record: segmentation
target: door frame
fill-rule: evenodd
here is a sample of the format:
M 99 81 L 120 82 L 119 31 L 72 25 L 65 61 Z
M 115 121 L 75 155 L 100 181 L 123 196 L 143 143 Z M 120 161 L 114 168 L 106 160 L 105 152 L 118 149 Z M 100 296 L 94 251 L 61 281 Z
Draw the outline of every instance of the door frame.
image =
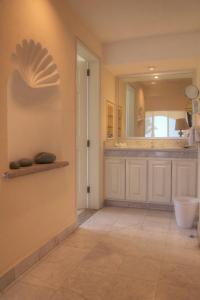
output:
M 90 74 L 88 81 L 88 107 L 89 137 L 90 143 L 88 159 L 88 168 L 89 178 L 90 192 L 88 195 L 87 208 L 92 209 L 99 209 L 102 203 L 101 198 L 101 126 L 100 115 L 101 111 L 100 74 L 100 59 L 91 51 L 78 39 L 76 41 L 76 60 L 78 54 L 84 58 L 89 62 Z M 76 152 L 76 172 L 78 172 L 78 158 Z M 77 198 L 77 180 L 76 182 L 76 200 Z M 77 117 L 77 100 L 76 102 L 76 119 Z M 77 133 L 76 135 L 76 144 L 77 142 Z M 75 177 L 77 178 L 78 173 Z M 77 127 L 77 121 L 76 124 Z

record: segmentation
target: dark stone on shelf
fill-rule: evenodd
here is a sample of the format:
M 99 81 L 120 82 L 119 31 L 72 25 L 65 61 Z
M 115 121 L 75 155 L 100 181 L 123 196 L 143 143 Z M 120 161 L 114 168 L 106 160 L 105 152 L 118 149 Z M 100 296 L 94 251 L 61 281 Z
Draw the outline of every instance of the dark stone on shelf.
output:
M 20 166 L 23 167 L 27 167 L 32 166 L 33 162 L 33 160 L 28 158 L 23 158 L 25 159 L 20 159 L 19 162 Z
M 19 169 L 21 167 L 19 162 L 17 161 L 12 161 L 12 163 L 11 161 L 9 165 L 10 169 Z
M 36 164 L 47 164 L 52 163 L 56 161 L 56 155 L 52 153 L 44 152 L 40 152 L 42 153 L 38 153 L 35 157 L 34 160 Z

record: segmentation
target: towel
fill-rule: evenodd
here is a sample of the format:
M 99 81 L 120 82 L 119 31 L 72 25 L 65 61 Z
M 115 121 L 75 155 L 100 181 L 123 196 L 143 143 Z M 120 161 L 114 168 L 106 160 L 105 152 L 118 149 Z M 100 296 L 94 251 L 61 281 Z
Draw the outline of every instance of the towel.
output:
M 192 126 L 189 130 L 188 142 L 189 146 L 191 146 L 195 144 L 195 128 L 193 127 Z
M 192 124 L 196 129 L 196 127 L 200 127 L 200 114 L 198 113 L 194 113 L 192 116 Z
M 200 142 L 200 126 L 196 126 L 198 127 L 195 127 L 195 142 L 198 143 Z

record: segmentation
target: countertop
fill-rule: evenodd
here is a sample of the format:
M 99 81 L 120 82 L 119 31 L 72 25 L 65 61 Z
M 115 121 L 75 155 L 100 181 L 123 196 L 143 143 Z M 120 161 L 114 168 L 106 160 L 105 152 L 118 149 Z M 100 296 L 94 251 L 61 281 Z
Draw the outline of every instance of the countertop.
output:
M 104 151 L 105 156 L 123 156 L 132 157 L 130 156 L 137 157 L 152 157 L 181 158 L 197 158 L 197 152 L 198 154 L 197 148 L 190 147 L 188 148 L 142 148 L 122 147 L 112 147 L 108 148 L 105 148 Z

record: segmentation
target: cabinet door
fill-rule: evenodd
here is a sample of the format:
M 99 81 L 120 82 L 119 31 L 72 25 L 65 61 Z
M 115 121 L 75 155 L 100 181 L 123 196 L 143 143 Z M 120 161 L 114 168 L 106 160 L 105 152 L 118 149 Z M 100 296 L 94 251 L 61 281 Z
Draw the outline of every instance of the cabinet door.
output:
M 179 159 L 181 160 L 176 159 L 178 160 L 173 160 L 172 165 L 172 195 L 174 199 L 174 197 L 185 196 L 194 196 L 194 198 L 197 194 L 197 160 L 195 159 Z
M 148 161 L 148 168 L 149 166 L 148 173 L 148 202 L 163 203 L 170 204 L 171 200 L 171 160 L 161 159 L 153 159 Z
M 110 200 L 108 199 L 115 200 L 125 200 L 125 159 L 111 158 L 106 158 L 105 161 L 105 199 Z
M 144 159 L 127 159 L 126 164 L 126 200 L 140 202 L 138 201 L 145 202 L 146 200 L 146 195 L 147 183 L 146 185 L 147 179 L 147 161 Z

